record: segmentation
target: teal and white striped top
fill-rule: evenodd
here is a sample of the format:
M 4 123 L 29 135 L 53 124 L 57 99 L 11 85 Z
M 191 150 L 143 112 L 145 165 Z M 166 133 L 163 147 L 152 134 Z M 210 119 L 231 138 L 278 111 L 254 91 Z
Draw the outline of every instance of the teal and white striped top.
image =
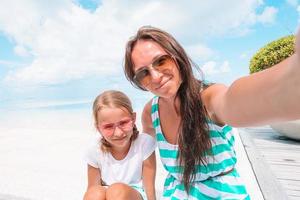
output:
M 229 126 L 220 127 L 212 123 L 209 123 L 209 132 L 211 139 L 212 146 L 211 149 L 211 154 L 206 154 L 207 165 L 196 165 L 196 172 L 194 182 L 192 183 L 189 196 L 185 191 L 184 185 L 182 181 L 183 174 L 183 168 L 179 166 L 177 158 L 178 152 L 178 145 L 174 145 L 167 142 L 162 132 L 160 122 L 158 101 L 159 97 L 154 97 L 152 101 L 152 108 L 151 112 L 152 122 L 155 129 L 156 137 L 160 155 L 163 166 L 168 171 L 168 175 L 165 181 L 163 195 L 162 199 L 181 199 L 179 200 L 188 199 L 250 199 L 250 198 L 246 191 L 245 186 L 241 183 L 239 175 L 235 169 L 236 159 L 236 155 L 233 147 L 234 143 L 234 137 L 232 133 L 232 128 Z M 227 172 L 231 170 L 232 171 L 225 175 L 221 175 L 221 173 Z

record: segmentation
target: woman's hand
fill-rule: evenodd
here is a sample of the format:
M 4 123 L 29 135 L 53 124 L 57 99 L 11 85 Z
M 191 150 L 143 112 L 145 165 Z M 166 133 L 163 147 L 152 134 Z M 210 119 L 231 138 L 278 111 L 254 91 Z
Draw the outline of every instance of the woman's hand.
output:
M 298 55 L 299 52 L 300 54 L 300 29 L 299 29 L 296 35 L 296 39 L 295 46 L 296 54 Z
M 299 69 L 298 72 L 300 73 L 300 29 L 299 29 L 296 35 L 295 47 L 296 63 L 297 61 L 296 65 L 296 69 L 297 68 Z M 300 74 L 299 75 L 299 80 L 300 78 Z

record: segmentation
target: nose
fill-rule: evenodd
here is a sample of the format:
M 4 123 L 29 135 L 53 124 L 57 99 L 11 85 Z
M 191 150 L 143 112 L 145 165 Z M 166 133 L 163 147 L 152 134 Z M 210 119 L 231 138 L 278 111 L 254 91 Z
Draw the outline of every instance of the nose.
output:
M 161 80 L 163 74 L 155 69 L 152 68 L 150 71 L 151 77 L 151 81 L 154 83 L 159 83 Z
M 114 135 L 118 137 L 121 137 L 123 134 L 123 130 L 117 126 L 116 126 L 114 131 Z

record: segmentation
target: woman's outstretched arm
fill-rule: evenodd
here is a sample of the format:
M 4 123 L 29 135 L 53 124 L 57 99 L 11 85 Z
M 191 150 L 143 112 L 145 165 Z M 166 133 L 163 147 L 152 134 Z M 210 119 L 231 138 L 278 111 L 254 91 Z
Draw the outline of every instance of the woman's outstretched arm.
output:
M 203 92 L 202 97 L 209 113 L 216 122 L 229 124 L 236 127 L 245 126 L 252 126 L 269 124 L 274 122 L 291 120 L 300 118 L 300 54 L 300 31 L 296 38 L 296 53 L 280 63 L 268 69 L 239 79 L 235 81 L 227 88 L 226 86 L 218 84 L 211 86 Z

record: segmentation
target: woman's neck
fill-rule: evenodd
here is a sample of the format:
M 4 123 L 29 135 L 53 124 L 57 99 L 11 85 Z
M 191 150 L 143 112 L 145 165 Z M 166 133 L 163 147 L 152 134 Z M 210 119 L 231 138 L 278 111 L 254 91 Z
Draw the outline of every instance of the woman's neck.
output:
M 166 98 L 160 97 L 160 103 L 164 105 L 164 107 L 168 107 L 170 109 L 175 111 L 177 115 L 180 115 L 180 101 L 179 97 L 170 98 Z

